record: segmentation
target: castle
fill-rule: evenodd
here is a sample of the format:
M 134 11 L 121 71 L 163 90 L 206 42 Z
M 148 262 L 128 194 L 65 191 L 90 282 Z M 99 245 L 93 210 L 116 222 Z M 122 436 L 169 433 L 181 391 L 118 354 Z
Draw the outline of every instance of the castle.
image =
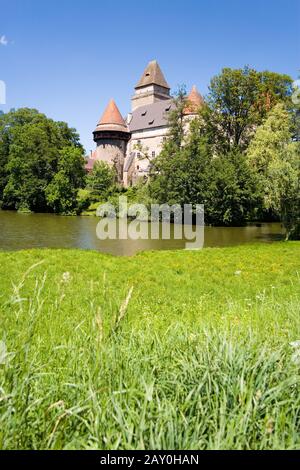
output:
M 169 130 L 168 123 L 168 115 L 174 107 L 174 103 L 170 93 L 170 88 L 157 61 L 151 61 L 146 68 L 135 88 L 135 92 L 131 100 L 132 108 L 127 117 L 123 118 L 114 100 L 110 101 L 93 133 L 96 149 L 87 161 L 86 170 L 91 171 L 96 161 L 100 160 L 114 166 L 117 172 L 118 182 L 126 187 L 133 185 L 141 178 L 147 178 L 150 162 L 160 153 L 162 146 L 168 135 Z M 202 97 L 194 85 L 187 99 L 189 104 L 185 111 L 187 123 L 195 116 L 204 102 Z M 143 154 L 142 149 L 147 149 L 147 159 Z

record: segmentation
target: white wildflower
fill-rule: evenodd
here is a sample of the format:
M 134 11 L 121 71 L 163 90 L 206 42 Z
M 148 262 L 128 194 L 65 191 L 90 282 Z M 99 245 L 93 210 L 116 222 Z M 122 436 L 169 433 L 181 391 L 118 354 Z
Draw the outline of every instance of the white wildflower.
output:
M 295 365 L 300 365 L 300 350 L 298 350 L 292 355 L 291 360 Z
M 296 341 L 290 343 L 290 346 L 294 349 L 294 353 L 292 354 L 291 361 L 296 365 L 300 365 L 300 340 L 296 340 Z
M 7 350 L 6 345 L 4 341 L 0 341 L 0 365 L 2 365 L 6 364 L 7 358 Z
M 69 283 L 71 280 L 71 274 L 68 272 L 64 272 L 66 273 L 63 273 L 61 282 L 65 283 Z

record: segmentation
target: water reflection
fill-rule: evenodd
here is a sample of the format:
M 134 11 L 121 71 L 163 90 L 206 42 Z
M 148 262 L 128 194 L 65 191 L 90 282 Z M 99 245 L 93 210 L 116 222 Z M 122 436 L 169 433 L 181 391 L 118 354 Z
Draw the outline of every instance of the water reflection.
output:
M 67 217 L 48 214 L 19 214 L 15 212 L 0 211 L 0 250 L 16 250 L 40 247 L 61 248 L 71 248 L 92 249 L 118 255 L 132 256 L 138 251 L 149 250 L 181 249 L 185 248 L 186 239 L 178 240 L 172 238 L 174 227 L 171 228 L 171 240 L 113 240 L 99 240 L 96 235 L 96 229 L 99 219 L 92 217 Z M 263 242 L 269 242 L 284 239 L 284 231 L 280 223 L 267 223 L 260 226 L 252 225 L 245 227 L 205 227 L 204 247 L 225 246 L 235 245 L 258 241 Z

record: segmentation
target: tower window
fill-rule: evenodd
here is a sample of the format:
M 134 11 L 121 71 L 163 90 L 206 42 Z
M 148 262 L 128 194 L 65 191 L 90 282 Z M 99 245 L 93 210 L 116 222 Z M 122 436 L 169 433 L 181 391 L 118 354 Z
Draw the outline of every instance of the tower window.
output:
M 152 158 L 155 158 L 156 154 L 156 152 L 154 151 L 152 151 Z

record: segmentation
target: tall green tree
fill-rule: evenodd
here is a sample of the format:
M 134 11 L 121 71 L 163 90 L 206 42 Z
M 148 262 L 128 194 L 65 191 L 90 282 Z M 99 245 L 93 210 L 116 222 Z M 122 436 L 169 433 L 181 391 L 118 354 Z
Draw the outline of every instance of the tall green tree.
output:
M 211 79 L 208 96 L 206 100 L 207 105 L 203 109 L 202 114 L 204 119 L 206 132 L 217 153 L 223 153 L 237 147 L 242 151 L 247 148 L 257 126 L 261 124 L 271 109 L 280 101 L 291 105 L 292 80 L 289 76 L 266 71 L 262 72 L 246 67 L 242 69 L 224 68 L 220 74 Z
M 45 190 L 58 170 L 59 151 L 68 146 L 73 146 L 82 150 L 78 135 L 74 129 L 68 127 L 66 123 L 53 121 L 34 109 L 23 108 L 0 116 L 0 199 L 4 208 L 19 209 L 27 209 L 37 211 L 44 211 L 49 210 L 45 195 Z
M 204 204 L 206 224 L 221 225 L 242 225 L 253 215 L 255 205 L 259 199 L 256 178 L 254 172 L 247 164 L 245 157 L 240 151 L 236 150 L 221 156 L 214 156 L 206 138 L 202 134 L 202 121 L 195 118 L 190 124 L 190 132 L 182 148 L 170 152 L 171 146 L 166 145 L 160 155 L 156 158 L 155 163 L 156 172 L 150 177 L 149 189 L 151 197 L 159 203 L 178 204 L 182 205 L 187 204 Z
M 280 217 L 286 228 L 287 234 L 287 238 L 300 238 L 300 146 L 299 142 L 292 142 L 292 123 L 291 116 L 284 105 L 285 104 L 279 103 L 273 109 L 264 123 L 258 128 L 254 137 L 248 149 L 247 154 L 249 164 L 258 173 L 260 182 L 261 190 L 264 196 L 264 203 L 266 208 L 275 211 Z
M 284 159 L 277 159 L 272 162 L 269 167 L 269 177 L 272 182 L 272 190 L 268 192 L 268 196 L 266 200 L 267 205 L 277 211 L 280 215 L 286 229 L 286 239 L 300 240 L 300 142 L 289 144 L 286 150 Z
M 87 187 L 91 192 L 91 197 L 102 198 L 106 198 L 114 189 L 116 184 L 117 176 L 115 168 L 102 161 L 96 161 L 92 170 L 87 177 Z
M 206 220 L 213 225 L 236 226 L 244 225 L 249 221 L 256 216 L 256 208 L 260 206 L 261 202 L 261 195 L 259 191 L 258 180 L 256 173 L 247 163 L 245 155 L 238 149 L 234 149 L 223 155 L 213 158 L 209 170 L 208 193 L 208 198 L 205 210 Z
M 48 185 L 45 191 L 46 200 L 49 207 L 51 207 L 55 213 L 66 214 L 75 214 L 77 207 L 77 200 L 78 190 L 84 186 L 85 182 L 84 159 L 82 149 L 71 146 L 65 148 L 59 152 L 58 171 L 54 176 L 52 180 Z
M 1 126 L 0 128 L 0 136 L 1 134 L 0 141 L 0 202 L 2 201 L 3 197 L 3 192 L 6 186 L 8 179 L 8 173 L 6 168 L 7 162 L 8 164 L 9 150 L 9 137 L 8 132 L 4 130 L 3 128 L 1 133 Z M 1 125 L 1 115 L 0 117 L 0 127 Z
M 197 119 L 191 123 L 191 131 L 183 146 L 183 141 L 178 145 L 174 143 L 172 123 L 170 127 L 170 137 L 163 147 L 162 152 L 153 160 L 150 172 L 150 179 L 149 188 L 150 196 L 158 203 L 178 204 L 182 205 L 186 203 L 204 203 L 203 199 L 204 195 L 203 188 L 205 180 L 208 175 L 207 171 L 212 157 L 205 138 L 199 133 L 200 121 Z M 200 201 L 200 191 L 201 193 L 202 201 Z M 177 132 L 176 126 L 174 131 Z M 178 113 L 182 112 L 179 109 Z
M 300 142 L 300 77 L 299 75 L 297 82 L 296 80 L 293 84 L 293 92 L 292 99 L 293 105 L 292 124 L 293 140 L 299 142 Z

